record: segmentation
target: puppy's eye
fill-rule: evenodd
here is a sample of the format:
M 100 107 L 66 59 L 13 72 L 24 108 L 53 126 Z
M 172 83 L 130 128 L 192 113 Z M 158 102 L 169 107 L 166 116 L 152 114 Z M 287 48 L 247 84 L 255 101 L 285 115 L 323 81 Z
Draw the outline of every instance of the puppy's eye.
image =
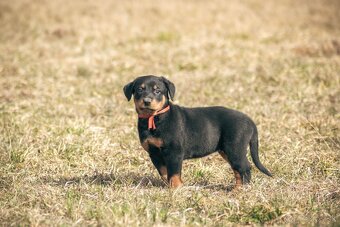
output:
M 141 93 L 143 90 L 142 86 L 141 88 L 140 86 L 137 90 L 138 93 Z
M 160 90 L 156 90 L 155 89 L 154 94 L 158 95 L 162 93 L 161 92 Z

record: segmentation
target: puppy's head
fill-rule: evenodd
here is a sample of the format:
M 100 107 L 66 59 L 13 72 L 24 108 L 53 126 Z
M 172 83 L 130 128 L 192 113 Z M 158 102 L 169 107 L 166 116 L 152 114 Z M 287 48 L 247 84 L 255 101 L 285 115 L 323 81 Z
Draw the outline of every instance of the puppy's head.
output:
M 143 76 L 137 78 L 133 81 L 124 86 L 124 93 L 129 102 L 133 94 L 134 98 L 134 101 L 137 113 L 140 114 L 152 114 L 164 108 L 169 103 L 169 99 L 173 100 L 175 92 L 175 87 L 173 83 L 163 77 L 151 76 Z

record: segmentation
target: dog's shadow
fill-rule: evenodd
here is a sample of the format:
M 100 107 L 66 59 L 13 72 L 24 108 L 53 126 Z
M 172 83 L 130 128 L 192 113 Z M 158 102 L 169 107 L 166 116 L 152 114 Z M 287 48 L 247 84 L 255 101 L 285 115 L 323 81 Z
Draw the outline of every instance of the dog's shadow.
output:
M 66 187 L 74 185 L 88 184 L 93 185 L 111 186 L 115 187 L 118 186 L 122 186 L 131 187 L 131 185 L 137 188 L 148 188 L 152 187 L 163 188 L 168 188 L 168 185 L 158 177 L 151 175 L 139 175 L 133 172 L 121 174 L 107 173 L 95 173 L 91 175 L 85 174 L 80 176 L 68 177 L 61 177 L 57 179 L 45 178 L 43 183 L 50 183 L 57 186 Z M 233 190 L 233 185 L 229 184 L 212 184 L 206 181 L 198 181 L 193 184 L 189 184 L 184 186 L 184 188 L 191 189 L 205 189 L 217 191 L 222 191 L 229 192 Z
M 92 185 L 113 186 L 129 186 L 133 185 L 136 187 L 148 187 L 152 186 L 157 187 L 164 187 L 168 186 L 160 179 L 152 175 L 138 175 L 135 173 L 131 172 L 123 174 L 105 173 L 95 173 L 91 175 L 85 174 L 80 176 L 66 177 L 62 177 L 55 179 L 47 178 L 43 179 L 44 183 L 50 183 L 54 185 L 61 186 L 65 187 L 73 185 L 88 184 Z
M 203 181 L 199 181 L 187 186 L 189 188 L 201 189 L 217 191 L 221 191 L 230 192 L 235 188 L 233 184 L 212 184 L 212 183 L 205 180 L 201 180 Z

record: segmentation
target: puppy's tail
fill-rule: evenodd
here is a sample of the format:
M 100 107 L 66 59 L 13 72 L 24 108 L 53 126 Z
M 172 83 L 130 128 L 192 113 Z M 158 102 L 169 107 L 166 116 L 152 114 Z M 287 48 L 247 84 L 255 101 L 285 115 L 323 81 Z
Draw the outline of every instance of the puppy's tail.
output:
M 255 130 L 253 134 L 249 144 L 250 144 L 250 151 L 252 159 L 255 165 L 260 171 L 269 176 L 272 177 L 272 175 L 263 165 L 260 161 L 259 159 L 258 150 L 258 134 L 256 126 L 254 128 Z

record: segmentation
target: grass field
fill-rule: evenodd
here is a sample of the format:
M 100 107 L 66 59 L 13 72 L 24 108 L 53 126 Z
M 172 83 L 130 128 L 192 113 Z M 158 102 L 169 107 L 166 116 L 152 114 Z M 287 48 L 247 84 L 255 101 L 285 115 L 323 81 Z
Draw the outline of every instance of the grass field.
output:
M 50 225 L 159 226 L 224 226 L 242 224 L 340 226 L 340 1 L 294 0 L 269 1 L 253 0 L 231 1 L 161 1 L 128 1 L 2 0 L 0 4 L 0 226 L 19 225 L 44 226 Z M 139 144 L 136 126 L 137 117 L 132 102 L 128 103 L 122 91 L 123 86 L 137 76 L 147 74 L 164 75 L 176 84 L 177 91 L 175 103 L 188 107 L 218 105 L 240 110 L 252 117 L 258 126 L 260 137 L 260 159 L 275 176 L 271 179 L 254 168 L 252 184 L 239 190 L 230 190 L 234 183 L 234 176 L 228 164 L 217 154 L 201 159 L 186 161 L 183 170 L 184 187 L 173 191 L 164 186 L 145 152 Z

